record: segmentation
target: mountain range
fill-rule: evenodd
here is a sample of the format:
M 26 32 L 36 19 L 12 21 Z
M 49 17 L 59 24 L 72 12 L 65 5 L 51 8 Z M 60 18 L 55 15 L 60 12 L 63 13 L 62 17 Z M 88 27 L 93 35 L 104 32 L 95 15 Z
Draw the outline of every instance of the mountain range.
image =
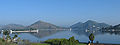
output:
M 118 24 L 118 25 L 106 27 L 104 28 L 101 29 L 103 30 L 114 30 L 112 29 L 116 30 L 120 30 L 120 24 Z
M 65 29 L 65 27 L 56 26 L 56 25 L 42 21 L 38 21 L 28 26 L 24 26 L 19 24 L 11 24 L 0 26 L 0 29 L 6 30 L 9 29 L 15 30 L 20 29 Z
M 99 23 L 95 21 L 89 20 L 83 23 L 81 22 L 79 22 L 67 28 L 63 27 L 57 26 L 53 24 L 42 21 L 38 21 L 28 26 L 25 26 L 17 24 L 10 24 L 2 26 L 0 26 L 0 29 L 32 29 L 30 28 L 35 29 L 65 29 L 72 28 L 74 31 L 74 29 L 81 30 L 87 30 L 85 29 L 94 30 L 99 29 L 104 27 L 108 27 L 111 26 L 105 23 Z
M 95 21 L 89 20 L 83 23 L 81 22 L 75 24 L 69 27 L 72 28 L 74 31 L 74 29 L 77 30 L 98 30 L 104 27 L 108 27 L 111 26 L 105 23 L 99 23 Z
M 24 29 L 25 27 L 25 26 L 18 24 L 10 24 L 6 25 L 1 26 L 0 30 L 1 29 Z

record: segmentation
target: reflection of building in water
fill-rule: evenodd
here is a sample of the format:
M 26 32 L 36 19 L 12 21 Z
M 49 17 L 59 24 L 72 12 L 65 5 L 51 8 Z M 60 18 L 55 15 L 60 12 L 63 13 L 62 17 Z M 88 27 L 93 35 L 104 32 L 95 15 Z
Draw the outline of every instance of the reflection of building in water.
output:
M 33 33 L 38 33 L 40 31 L 38 30 L 17 30 L 15 31 L 11 30 L 7 30 L 11 33 L 9 34 L 16 33 L 30 33 L 28 32 Z M 0 32 L 3 33 L 5 31 L 3 30 Z
M 38 33 L 39 30 L 30 30 L 18 31 L 14 31 L 10 30 L 11 35 L 13 33 L 30 33 L 28 32 L 33 33 Z

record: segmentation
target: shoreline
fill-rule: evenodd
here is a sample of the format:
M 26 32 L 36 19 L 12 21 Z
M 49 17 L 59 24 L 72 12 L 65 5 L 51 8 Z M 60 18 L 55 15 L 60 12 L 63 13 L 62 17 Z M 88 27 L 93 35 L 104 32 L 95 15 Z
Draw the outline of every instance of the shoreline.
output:
M 110 43 L 92 43 L 95 45 L 120 45 L 120 44 L 116 44 Z M 80 42 L 78 43 L 89 44 L 85 42 L 84 42 Z

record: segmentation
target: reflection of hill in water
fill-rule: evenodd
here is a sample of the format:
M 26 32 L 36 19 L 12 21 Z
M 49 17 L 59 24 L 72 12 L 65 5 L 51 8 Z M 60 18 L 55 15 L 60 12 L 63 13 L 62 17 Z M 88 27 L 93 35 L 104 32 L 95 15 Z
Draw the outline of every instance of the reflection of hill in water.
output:
M 37 33 L 30 33 L 33 35 L 40 38 L 47 36 L 54 34 L 61 31 L 57 30 L 39 30 L 39 32 Z
M 107 34 L 107 33 L 112 35 L 115 34 L 116 35 L 120 35 L 120 32 L 118 31 L 114 32 L 116 31 L 112 32 L 107 32 L 97 31 L 93 31 L 87 32 L 84 30 L 73 30 L 72 32 L 78 35 L 82 35 L 89 36 L 92 32 L 96 37 L 96 35 L 100 35 Z
M 120 35 L 120 31 L 102 31 L 103 35 L 104 33 L 108 33 L 112 35 L 112 34 L 119 35 Z
M 95 36 L 98 35 L 105 34 L 99 31 L 91 31 L 87 32 L 84 30 L 73 30 L 72 32 L 78 35 L 84 35 L 88 37 L 92 32 Z
M 95 36 L 100 35 L 102 35 L 108 33 L 112 35 L 112 34 L 119 35 L 120 35 L 120 32 L 107 32 L 95 31 L 91 31 L 87 32 L 84 30 L 71 30 L 73 31 L 68 31 L 69 33 L 73 33 L 80 36 L 83 35 L 87 36 L 88 37 L 92 32 Z M 39 30 L 39 33 L 30 33 L 33 35 L 39 38 L 40 38 L 52 35 L 57 33 L 60 32 L 67 33 L 65 31 L 61 30 Z

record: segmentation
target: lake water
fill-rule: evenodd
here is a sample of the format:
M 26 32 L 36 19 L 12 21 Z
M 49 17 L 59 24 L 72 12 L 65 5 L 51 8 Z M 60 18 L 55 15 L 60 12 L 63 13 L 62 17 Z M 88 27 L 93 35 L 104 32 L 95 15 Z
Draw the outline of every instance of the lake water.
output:
M 55 34 L 55 32 L 51 34 L 46 36 L 43 34 L 41 34 L 45 36 L 41 37 L 38 37 L 32 34 L 28 33 L 21 33 L 19 36 L 20 38 L 28 40 L 32 42 L 37 42 L 44 41 L 49 39 L 60 38 L 64 38 L 68 39 L 73 36 L 75 37 L 75 39 L 80 41 L 81 42 L 88 42 L 89 40 L 88 36 L 89 36 L 90 33 L 89 32 L 81 31 L 59 31 L 57 32 Z M 120 35 L 118 34 L 104 33 L 99 32 L 95 32 L 94 35 L 95 35 L 95 39 L 94 42 L 99 41 L 99 43 L 105 43 L 116 44 L 120 44 Z M 46 30 L 46 32 L 47 32 L 47 31 Z M 49 32 L 50 32 L 50 31 L 49 30 Z

